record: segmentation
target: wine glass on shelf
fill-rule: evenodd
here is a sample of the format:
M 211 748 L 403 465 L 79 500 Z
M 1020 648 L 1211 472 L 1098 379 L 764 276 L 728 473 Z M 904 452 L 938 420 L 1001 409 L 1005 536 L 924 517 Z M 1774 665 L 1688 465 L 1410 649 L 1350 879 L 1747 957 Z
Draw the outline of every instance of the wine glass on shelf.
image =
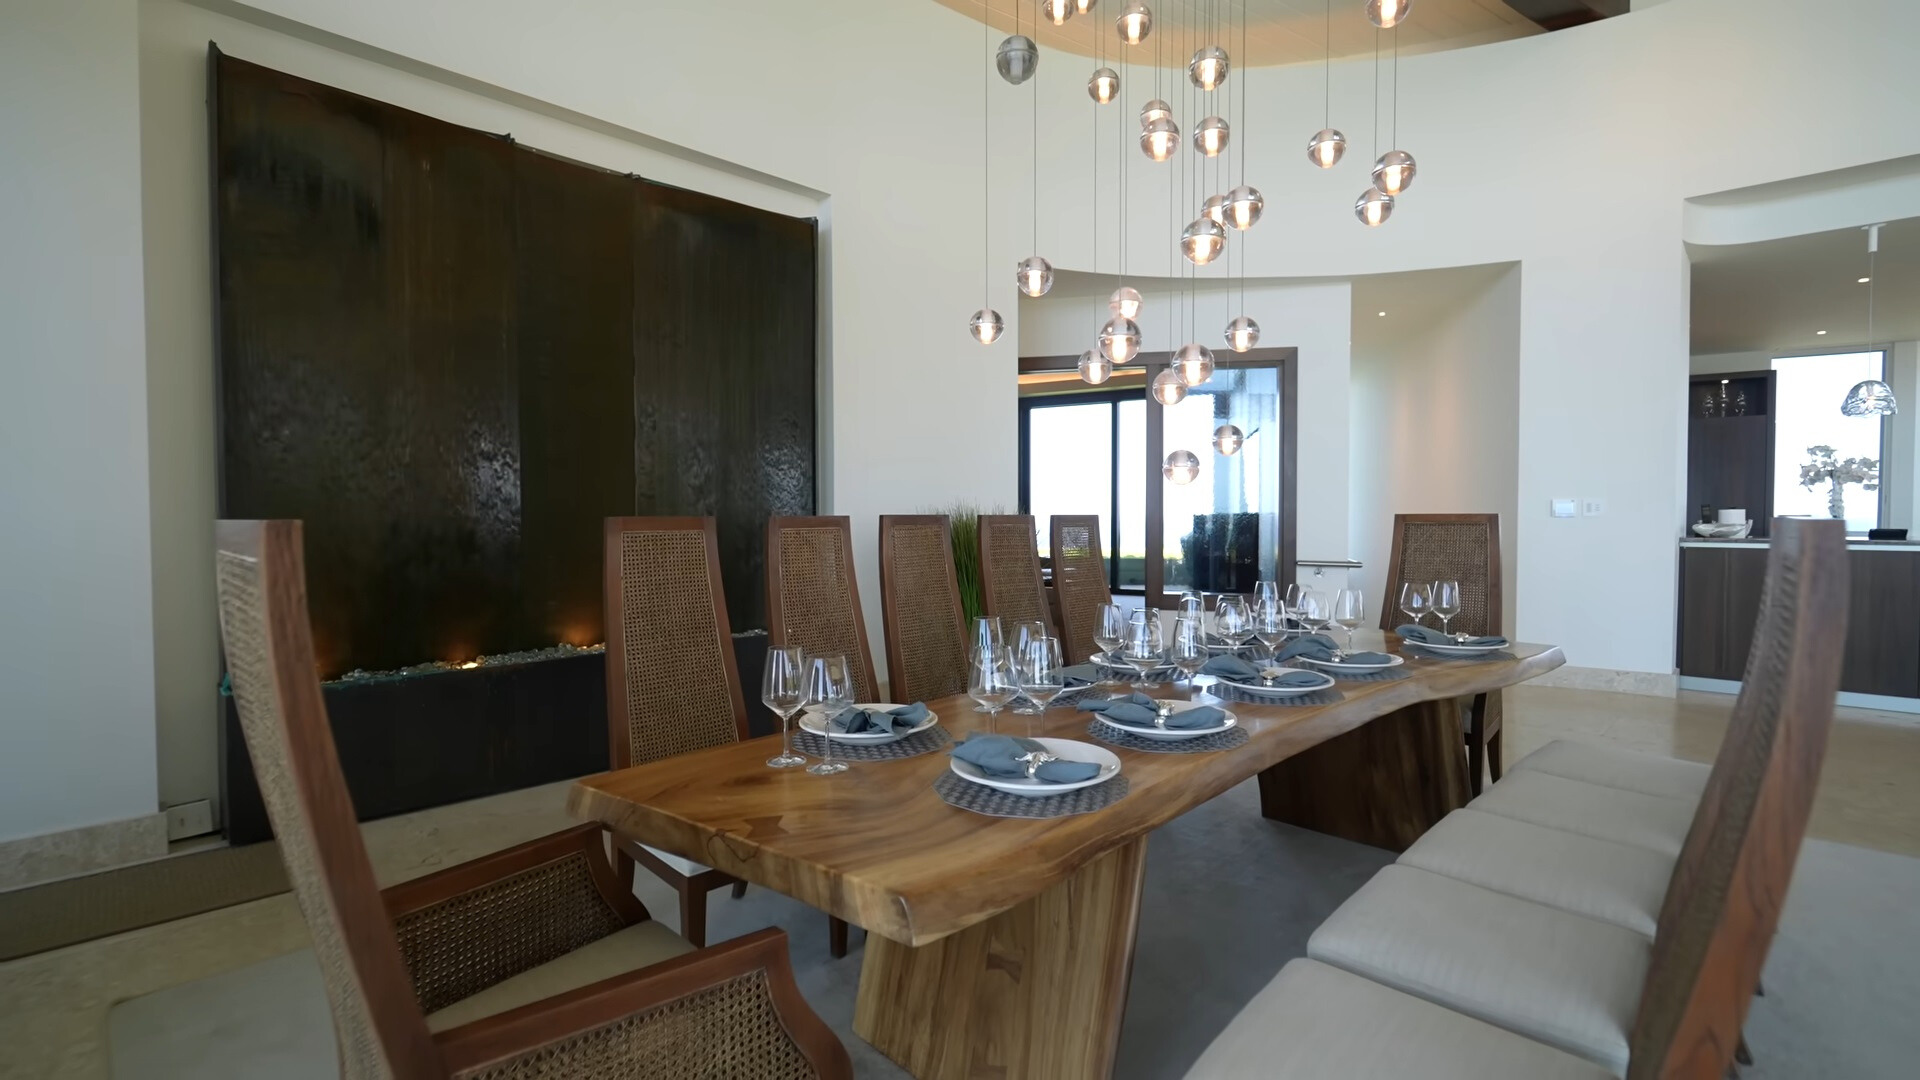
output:
M 983 616 L 975 616 L 972 622 L 969 655 L 970 660 L 979 656 L 983 650 L 991 650 L 1005 647 L 1000 620 L 997 616 Z M 976 706 L 975 713 L 986 713 L 990 711 L 982 706 Z
M 1100 605 L 1097 612 L 1094 639 L 1102 654 L 1103 662 L 1100 666 L 1103 674 L 1102 683 L 1113 681 L 1104 677 L 1105 672 L 1111 670 L 1118 658 L 1117 654 L 1124 642 L 1129 618 L 1125 608 L 1117 604 L 1108 603 Z
M 1031 710 L 1033 715 L 1042 714 L 1055 698 L 1065 690 L 1065 678 L 1061 642 L 1055 638 L 1041 636 L 1029 639 L 1016 658 L 1016 671 L 1019 690 L 1036 707 Z
M 799 647 L 787 648 L 769 648 L 764 661 L 762 703 L 781 720 L 782 752 L 765 763 L 771 768 L 788 768 L 804 765 L 807 759 L 793 750 L 791 740 L 791 719 L 806 703 L 806 668 L 804 655 Z
M 1432 609 L 1432 591 L 1430 586 L 1411 582 L 1402 584 L 1399 599 L 1399 610 L 1405 614 L 1413 625 L 1420 625 L 1424 617 Z
M 1185 676 L 1191 698 L 1195 690 L 1195 680 L 1209 658 L 1203 619 L 1199 614 L 1182 612 L 1177 615 L 1169 648 L 1169 659 Z
M 1346 631 L 1346 650 L 1350 652 L 1354 650 L 1353 637 L 1354 631 L 1363 624 L 1365 613 L 1364 600 L 1362 589 L 1349 587 L 1340 589 L 1334 598 L 1332 612 L 1333 620 Z
M 1237 595 L 1222 595 L 1216 603 L 1215 628 L 1220 638 L 1236 649 L 1246 643 L 1253 635 L 1253 625 L 1251 612 L 1245 598 Z
M 1441 620 L 1443 633 L 1451 636 L 1450 625 L 1451 618 L 1458 615 L 1462 608 L 1462 602 L 1460 584 L 1455 580 L 1436 581 L 1432 588 L 1432 610 Z
M 1288 634 L 1288 617 L 1282 601 L 1274 600 L 1257 604 L 1253 615 L 1254 633 L 1257 640 L 1266 647 L 1269 660 L 1277 656 L 1277 650 Z
M 970 663 L 968 693 L 979 705 L 976 711 L 988 714 L 988 731 L 993 731 L 998 712 L 1011 700 L 1017 691 L 1016 680 L 1011 652 L 1002 645 L 976 651 Z
M 1015 624 L 1012 656 L 1016 663 L 1023 661 L 1032 642 L 1047 639 L 1048 635 L 1046 625 L 1042 622 L 1036 621 L 1023 621 Z M 1044 709 L 1025 699 L 1023 694 L 1012 707 L 1011 712 L 1023 715 L 1038 715 Z
M 817 655 L 808 658 L 805 699 L 821 718 L 824 728 L 830 730 L 835 720 L 853 706 L 853 679 L 844 655 Z M 829 775 L 845 771 L 848 767 L 845 761 L 835 761 L 833 754 L 833 740 L 823 735 L 821 740 L 825 747 L 824 759 L 806 767 L 809 774 Z

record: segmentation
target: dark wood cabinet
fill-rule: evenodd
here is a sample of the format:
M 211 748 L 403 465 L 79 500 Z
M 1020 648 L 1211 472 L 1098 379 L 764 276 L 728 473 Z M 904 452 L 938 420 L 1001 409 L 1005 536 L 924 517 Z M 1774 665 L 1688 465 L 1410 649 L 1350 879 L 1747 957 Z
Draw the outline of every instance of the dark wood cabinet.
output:
M 1841 691 L 1920 699 L 1920 550 L 1849 549 L 1850 603 Z M 1682 676 L 1735 681 L 1743 677 L 1762 593 L 1768 549 L 1761 545 L 1684 546 L 1681 559 L 1677 667 Z
M 1765 536 L 1772 517 L 1774 450 L 1772 406 L 1774 398 L 1772 371 L 1695 377 L 1690 384 L 1688 460 L 1688 510 L 1691 518 L 1702 508 L 1745 508 L 1754 524 L 1754 536 Z

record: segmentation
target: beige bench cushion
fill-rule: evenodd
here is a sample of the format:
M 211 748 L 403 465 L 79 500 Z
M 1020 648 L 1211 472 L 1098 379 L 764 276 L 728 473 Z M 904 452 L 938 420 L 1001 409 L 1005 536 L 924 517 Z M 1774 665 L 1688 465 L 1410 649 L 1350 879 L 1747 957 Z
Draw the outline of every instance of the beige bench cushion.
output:
M 1675 860 L 1656 851 L 1567 832 L 1473 809 L 1462 809 L 1451 813 L 1400 856 L 1398 863 L 1614 924 L 1652 938 Z
M 650 920 L 625 928 L 556 959 L 509 978 L 427 1016 L 429 1030 L 439 1032 L 632 971 L 693 951 L 692 946 L 656 921 Z
M 1711 770 L 1710 765 L 1663 756 L 1561 740 L 1556 740 L 1524 757 L 1509 769 L 1509 773 L 1531 769 L 1563 777 L 1639 793 L 1678 799 L 1697 804 L 1703 793 Z
M 1624 1073 L 1628 1058 L 1630 1032 L 1651 952 L 1648 938 L 1620 927 L 1413 868 L 1395 865 L 1384 868 L 1312 934 L 1308 956 Z
M 1609 1080 L 1614 1075 L 1592 1063 L 1332 967 L 1304 958 L 1289 962 L 1214 1041 L 1187 1074 L 1187 1080 L 1475 1080 Z
M 1469 808 L 1561 830 L 1643 848 L 1677 859 L 1697 806 L 1692 802 L 1616 789 L 1534 770 L 1510 773 L 1469 804 Z

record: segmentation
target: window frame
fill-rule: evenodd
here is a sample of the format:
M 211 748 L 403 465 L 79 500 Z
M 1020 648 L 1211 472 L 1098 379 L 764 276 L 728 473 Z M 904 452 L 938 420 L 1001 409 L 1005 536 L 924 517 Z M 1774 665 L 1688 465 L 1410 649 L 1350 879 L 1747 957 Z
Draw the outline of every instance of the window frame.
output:
M 1777 361 L 1871 353 L 1879 353 L 1879 378 L 1890 385 L 1893 381 L 1894 343 L 1889 343 L 1823 347 L 1792 351 L 1767 353 L 1767 365 L 1763 372 L 1777 385 L 1778 369 L 1773 366 Z M 1893 425 L 1887 417 L 1880 417 L 1879 445 L 1878 449 L 1881 476 L 1875 507 L 1875 528 L 1886 528 L 1890 515 L 1891 487 L 1886 481 L 1886 470 L 1893 443 Z M 1769 473 L 1777 467 L 1777 442 L 1774 437 L 1777 432 L 1780 410 L 1778 396 L 1776 392 L 1768 418 L 1769 434 Z M 1739 376 L 1715 373 L 1713 377 L 1726 378 Z M 1849 536 L 1865 537 L 1867 533 L 1848 533 Z M 1837 414 L 1840 404 L 1836 402 L 1833 406 Z
M 1030 416 L 1034 409 L 1103 403 L 1108 405 L 1110 473 L 1108 528 L 1103 554 L 1110 593 L 1137 595 L 1143 591 L 1137 587 L 1118 585 L 1118 552 L 1120 524 L 1118 509 L 1122 467 L 1120 459 L 1120 403 L 1140 399 L 1140 390 L 1124 388 L 1111 390 L 1092 390 L 1022 396 L 1019 400 L 1018 447 L 1018 505 L 1020 514 L 1031 514 L 1030 491 L 1031 448 L 1030 443 Z M 1050 527 L 1050 523 L 1036 521 L 1036 532 Z

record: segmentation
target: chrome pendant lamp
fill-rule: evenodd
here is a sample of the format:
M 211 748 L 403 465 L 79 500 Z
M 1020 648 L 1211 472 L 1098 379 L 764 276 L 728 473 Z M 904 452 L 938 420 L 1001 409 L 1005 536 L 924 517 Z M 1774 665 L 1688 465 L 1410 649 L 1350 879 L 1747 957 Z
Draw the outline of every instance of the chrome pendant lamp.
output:
M 1888 416 L 1897 414 L 1897 402 L 1889 385 L 1881 379 L 1867 379 L 1853 386 L 1840 407 L 1843 415 L 1854 417 Z M 1874 292 L 1877 282 L 1876 266 L 1881 224 L 1866 226 L 1868 237 L 1868 300 L 1866 345 L 1870 348 L 1875 344 L 1874 331 Z
M 1168 455 L 1163 466 L 1163 476 L 1171 483 L 1184 486 L 1191 483 L 1197 478 L 1200 467 L 1199 457 L 1188 450 L 1175 450 Z
M 1340 161 L 1346 149 L 1347 141 L 1343 133 L 1331 127 L 1330 118 L 1331 11 L 1331 0 L 1326 0 L 1325 31 L 1325 50 L 1323 62 L 1323 128 L 1310 139 L 1308 150 L 1308 160 L 1319 168 L 1330 169 Z
M 983 307 L 972 315 L 969 322 L 969 334 L 982 345 L 991 345 L 1001 337 L 1005 327 L 1004 319 L 990 305 L 990 253 L 989 236 L 991 229 L 990 202 L 990 156 L 988 90 L 990 84 L 983 65 L 982 72 L 982 231 Z M 983 51 L 990 40 L 989 33 L 990 25 L 983 17 Z

